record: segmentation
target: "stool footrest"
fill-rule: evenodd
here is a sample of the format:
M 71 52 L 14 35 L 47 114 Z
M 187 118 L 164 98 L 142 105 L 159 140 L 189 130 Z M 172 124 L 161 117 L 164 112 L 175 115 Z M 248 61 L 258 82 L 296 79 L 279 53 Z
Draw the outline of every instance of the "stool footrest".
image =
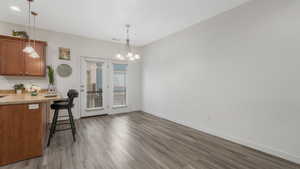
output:
M 69 117 L 69 115 L 60 115 L 62 116 L 57 116 L 60 117 Z
M 58 123 L 55 125 L 63 125 L 70 124 L 72 123 Z
M 60 129 L 54 131 L 57 132 L 68 130 L 71 130 L 73 128 L 66 128 L 64 129 Z

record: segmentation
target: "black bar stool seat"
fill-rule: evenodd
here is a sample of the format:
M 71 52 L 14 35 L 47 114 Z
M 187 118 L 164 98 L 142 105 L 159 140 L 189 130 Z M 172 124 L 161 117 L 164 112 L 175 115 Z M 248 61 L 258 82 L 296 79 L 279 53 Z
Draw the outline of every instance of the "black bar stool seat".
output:
M 52 108 L 50 109 L 68 109 L 70 105 L 69 104 L 67 101 L 55 101 L 53 105 L 52 103 L 50 107 Z M 71 105 L 72 108 L 74 105 Z
M 53 119 L 51 124 L 50 131 L 48 139 L 48 143 L 47 146 L 49 146 L 52 138 L 55 133 L 55 132 L 59 131 L 72 130 L 73 141 L 75 142 L 76 140 L 75 136 L 76 132 L 76 129 L 72 112 L 72 107 L 74 107 L 73 100 L 79 95 L 77 91 L 73 89 L 70 89 L 68 92 L 68 99 L 57 101 L 50 105 L 51 109 L 55 110 L 54 112 Z M 56 130 L 56 126 L 59 125 L 66 125 L 64 124 L 69 124 L 70 126 L 70 128 Z M 61 110 L 62 110 L 64 109 L 68 110 L 68 115 L 66 116 L 59 116 L 59 112 Z M 68 117 L 69 123 L 58 121 L 58 118 L 61 117 Z

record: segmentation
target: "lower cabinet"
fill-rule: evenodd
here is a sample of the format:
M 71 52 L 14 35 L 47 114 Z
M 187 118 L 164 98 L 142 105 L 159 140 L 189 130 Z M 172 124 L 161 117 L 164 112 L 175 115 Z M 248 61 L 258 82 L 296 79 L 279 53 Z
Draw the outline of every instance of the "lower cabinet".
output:
M 46 135 L 46 126 L 47 119 L 46 106 L 42 102 L 37 104 L 28 104 L 6 105 L 0 105 L 0 166 L 8 164 L 14 162 L 31 158 L 40 156 L 43 154 L 44 142 Z

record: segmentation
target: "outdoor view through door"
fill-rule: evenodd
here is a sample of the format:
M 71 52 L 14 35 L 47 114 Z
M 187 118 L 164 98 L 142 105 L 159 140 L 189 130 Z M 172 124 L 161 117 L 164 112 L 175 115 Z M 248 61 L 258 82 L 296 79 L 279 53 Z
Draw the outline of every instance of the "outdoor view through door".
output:
M 87 93 L 86 95 L 87 103 L 86 107 L 89 109 L 98 108 L 103 107 L 103 92 L 102 87 L 103 73 L 102 69 L 103 63 L 99 62 L 87 62 L 87 69 L 86 73 L 87 87 L 86 85 Z
M 113 64 L 113 106 L 116 107 L 122 106 L 126 106 L 127 102 L 127 98 L 126 100 L 127 94 L 127 87 L 126 83 L 127 79 L 127 64 Z
M 85 57 L 81 57 L 80 64 L 81 64 L 80 81 L 80 116 L 85 117 L 107 114 L 117 112 L 125 111 L 125 109 L 119 109 L 120 108 L 127 108 L 128 104 L 128 70 L 128 66 L 126 63 L 118 62 L 113 62 L 101 58 Z M 117 110 L 113 108 L 117 108 Z

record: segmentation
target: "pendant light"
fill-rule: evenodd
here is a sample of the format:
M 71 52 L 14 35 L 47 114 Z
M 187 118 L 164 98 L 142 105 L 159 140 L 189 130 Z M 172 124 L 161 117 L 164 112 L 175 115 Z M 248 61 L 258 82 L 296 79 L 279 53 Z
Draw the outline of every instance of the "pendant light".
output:
M 28 41 L 25 48 L 24 47 L 23 52 L 28 54 L 30 55 L 34 53 L 35 51 L 36 50 L 32 47 L 30 38 L 28 38 Z M 33 2 L 33 0 L 27 0 L 28 2 L 28 29 L 29 33 L 31 29 L 31 2 Z
M 126 30 L 126 35 L 127 35 L 126 39 L 125 52 L 125 56 L 120 53 L 119 52 L 116 56 L 116 58 L 119 60 L 126 60 L 133 61 L 138 60 L 140 59 L 140 55 L 135 53 L 133 53 L 132 48 L 130 44 L 129 32 L 130 26 L 128 23 L 126 26 L 125 24 Z
M 36 18 L 38 14 L 37 13 L 32 11 L 31 14 L 32 14 L 34 19 L 33 24 L 33 40 L 34 38 L 33 43 L 33 49 L 37 48 L 36 47 L 36 39 L 35 41 L 36 37 Z M 39 58 L 40 57 L 36 51 L 34 50 L 31 54 L 30 52 L 30 56 L 33 58 Z

